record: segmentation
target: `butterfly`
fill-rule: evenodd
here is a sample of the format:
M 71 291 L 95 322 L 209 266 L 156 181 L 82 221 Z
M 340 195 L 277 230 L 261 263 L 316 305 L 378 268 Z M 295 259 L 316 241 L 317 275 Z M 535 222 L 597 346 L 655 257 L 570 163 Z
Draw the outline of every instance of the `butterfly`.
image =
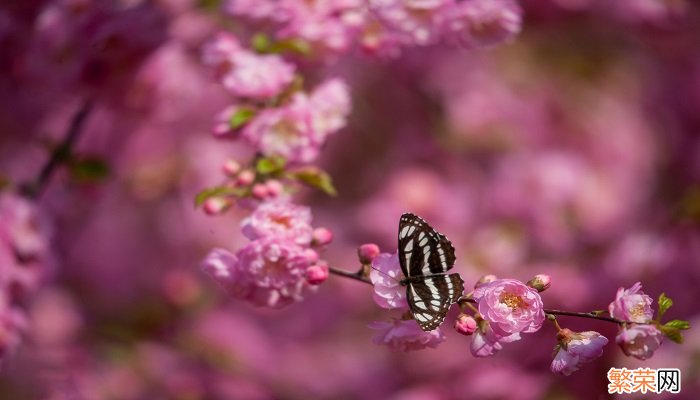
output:
M 423 331 L 430 331 L 442 324 L 451 304 L 455 303 L 462 295 L 464 288 L 464 282 L 458 273 L 446 274 L 453 266 L 456 258 L 454 248 L 449 240 L 430 226 L 427 222 L 412 213 L 405 213 L 400 217 L 398 236 L 398 252 L 399 262 L 405 278 L 400 281 L 401 286 L 407 286 L 407 298 L 411 313 Z

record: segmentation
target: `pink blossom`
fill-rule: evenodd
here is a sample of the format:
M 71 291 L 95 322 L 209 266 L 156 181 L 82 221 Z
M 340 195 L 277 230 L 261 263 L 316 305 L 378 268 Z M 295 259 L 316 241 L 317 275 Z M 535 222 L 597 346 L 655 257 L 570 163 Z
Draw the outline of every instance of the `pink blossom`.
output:
M 227 34 L 221 34 L 205 46 L 203 53 L 203 62 L 213 67 L 218 78 L 226 89 L 236 96 L 254 98 L 266 98 L 276 96 L 294 80 L 295 66 L 286 62 L 279 55 L 260 55 L 242 48 L 235 37 Z
M 456 37 L 459 42 L 469 47 L 479 47 L 493 45 L 510 39 L 520 31 L 522 22 L 522 12 L 516 1 L 510 0 L 465 0 L 456 3 L 444 13 L 446 21 L 446 30 Z
M 558 373 L 567 376 L 578 370 L 582 365 L 591 361 L 599 357 L 603 354 L 603 348 L 608 342 L 607 338 L 594 331 L 578 332 L 573 332 L 568 329 L 562 329 L 559 333 L 560 342 L 556 349 L 556 354 L 551 365 L 551 372 Z
M 377 17 L 382 25 L 395 34 L 399 35 L 401 42 L 408 45 L 427 45 L 436 42 L 440 38 L 443 13 L 450 9 L 451 0 L 371 0 L 370 5 L 373 15 Z
M 324 282 L 328 279 L 329 275 L 329 269 L 326 263 L 322 262 L 311 266 L 307 269 L 306 274 L 306 279 L 309 284 L 314 285 L 318 285 Z
M 362 244 L 358 249 L 358 256 L 360 263 L 364 265 L 371 264 L 376 257 L 380 254 L 379 246 L 373 243 Z
M 229 137 L 234 134 L 235 130 L 231 127 L 231 121 L 234 116 L 238 111 L 239 107 L 235 105 L 232 105 L 227 107 L 216 115 L 214 118 L 214 122 L 211 129 L 212 134 L 216 137 Z
M 477 321 L 471 316 L 461 313 L 455 321 L 455 330 L 460 333 L 464 335 L 472 335 L 477 329 Z
M 478 357 L 485 357 L 493 355 L 503 348 L 503 343 L 508 343 L 520 340 L 521 338 L 519 333 L 515 333 L 503 336 L 495 333 L 488 321 L 482 320 L 478 323 L 478 328 L 473 335 L 470 349 L 473 356 Z
M 542 301 L 537 291 L 514 279 L 501 279 L 479 286 L 473 291 L 473 298 L 477 301 L 479 312 L 485 320 L 489 321 L 492 329 L 498 336 L 507 336 L 518 332 L 530 333 L 539 330 L 545 318 Z
M 659 347 L 662 341 L 663 335 L 656 326 L 645 324 L 632 324 L 622 328 L 616 337 L 616 342 L 627 356 L 631 356 L 643 360 L 650 358 Z
M 310 101 L 313 108 L 312 123 L 313 131 L 319 136 L 318 140 L 323 141 L 327 135 L 335 132 L 345 126 L 347 117 L 350 112 L 351 106 L 351 100 L 347 84 L 341 79 L 335 78 L 326 81 L 314 89 L 310 96 Z
M 399 283 L 403 275 L 400 266 L 397 253 L 392 254 L 382 253 L 375 257 L 372 262 L 372 269 L 370 272 L 370 279 L 374 287 L 373 299 L 380 307 L 389 309 L 400 308 L 398 309 L 408 308 L 406 297 L 406 288 Z
M 608 309 L 611 316 L 621 320 L 639 323 L 648 323 L 653 317 L 653 311 L 651 308 L 652 298 L 641 291 L 641 283 L 637 282 L 629 289 L 619 288 L 614 301 L 610 303 Z
M 245 236 L 252 240 L 267 237 L 272 237 L 290 240 L 300 245 L 306 245 L 310 244 L 312 240 L 313 230 L 311 226 L 311 210 L 307 207 L 293 204 L 288 202 L 280 201 L 268 201 L 260 204 L 249 217 L 245 218 L 242 223 L 242 231 Z
M 279 308 L 301 300 L 310 287 L 306 280 L 306 272 L 310 265 L 303 248 L 288 240 L 272 237 L 263 237 L 249 243 L 235 254 L 223 249 L 216 249 L 212 250 L 202 264 L 202 269 L 223 287 L 233 297 L 246 300 L 256 305 Z
M 276 108 L 269 108 L 262 111 L 242 129 L 241 136 L 267 156 L 275 155 L 284 157 L 290 162 L 305 163 L 312 162 L 318 157 L 322 141 L 326 137 L 314 131 L 312 123 L 314 111 L 309 99 L 304 93 L 296 93 L 286 105 Z
M 419 350 L 430 347 L 435 348 L 446 339 L 444 334 L 439 328 L 428 332 L 423 331 L 417 323 L 413 320 L 395 320 L 391 322 L 377 321 L 369 324 L 369 328 L 379 331 L 373 338 L 373 343 L 379 345 L 385 345 L 394 351 L 406 351 Z
M 313 236 L 313 240 L 314 245 L 319 246 L 324 246 L 330 244 L 333 239 L 333 235 L 332 231 L 324 227 L 314 228 L 312 238 Z

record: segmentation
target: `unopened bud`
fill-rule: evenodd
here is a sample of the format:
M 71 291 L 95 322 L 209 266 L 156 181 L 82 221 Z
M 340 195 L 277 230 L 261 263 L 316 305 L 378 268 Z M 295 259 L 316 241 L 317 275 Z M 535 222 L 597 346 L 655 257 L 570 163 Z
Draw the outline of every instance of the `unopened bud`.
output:
M 318 253 L 315 250 L 308 248 L 304 250 L 304 255 L 309 262 L 311 264 L 312 264 L 316 263 L 319 259 L 320 258 Z
M 312 238 L 314 245 L 323 246 L 328 244 L 332 241 L 333 237 L 333 233 L 328 229 L 323 227 L 320 227 L 313 230 L 313 234 Z
M 222 169 L 225 174 L 231 177 L 233 177 L 240 172 L 241 168 L 240 164 L 237 161 L 233 160 L 228 160 L 223 164 Z
M 542 292 L 547 289 L 551 286 L 551 276 L 544 274 L 538 274 L 533 278 L 529 281 L 527 283 L 528 286 L 533 288 L 537 290 L 538 292 Z
M 238 175 L 237 179 L 237 183 L 242 186 L 246 186 L 252 184 L 255 179 L 255 173 L 251 170 L 242 170 Z
M 268 190 L 269 196 L 272 197 L 277 197 L 283 192 L 284 188 L 281 182 L 277 180 L 273 179 L 269 179 L 265 184 Z
M 464 335 L 472 335 L 476 331 L 477 327 L 477 322 L 473 317 L 463 313 L 460 313 L 457 318 L 454 326 L 456 331 Z
M 218 215 L 223 213 L 227 210 L 233 205 L 232 201 L 226 198 L 220 197 L 211 197 L 204 202 L 203 207 L 204 212 L 208 215 Z
M 474 288 L 476 288 L 483 285 L 494 281 L 498 279 L 497 278 L 496 276 L 492 274 L 488 274 L 483 276 L 475 283 Z
M 358 257 L 362 265 L 366 265 L 371 264 L 373 260 L 380 252 L 378 245 L 371 243 L 361 245 L 358 249 Z
M 258 199 L 262 199 L 266 198 L 269 194 L 269 191 L 266 185 L 258 183 L 254 185 L 253 186 L 251 190 L 253 196 Z
M 329 273 L 328 265 L 324 262 L 320 262 L 307 268 L 306 273 L 306 279 L 309 284 L 314 285 L 318 285 L 324 282 L 328 279 Z

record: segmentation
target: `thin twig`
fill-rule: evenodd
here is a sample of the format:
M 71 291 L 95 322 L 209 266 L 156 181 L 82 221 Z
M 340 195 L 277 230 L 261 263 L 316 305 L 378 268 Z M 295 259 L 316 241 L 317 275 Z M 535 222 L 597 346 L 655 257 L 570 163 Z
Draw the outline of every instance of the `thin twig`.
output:
M 83 131 L 84 124 L 93 107 L 94 103 L 93 99 L 87 99 L 75 113 L 72 118 L 62 141 L 52 152 L 51 156 L 47 162 L 41 170 L 36 182 L 24 186 L 23 191 L 26 196 L 34 198 L 39 197 L 44 191 L 57 167 L 64 162 L 71 152 L 73 147 Z
M 333 274 L 349 278 L 363 282 L 371 285 L 372 284 L 370 280 L 362 274 L 362 270 L 356 272 L 352 272 L 332 267 L 329 267 L 329 272 Z

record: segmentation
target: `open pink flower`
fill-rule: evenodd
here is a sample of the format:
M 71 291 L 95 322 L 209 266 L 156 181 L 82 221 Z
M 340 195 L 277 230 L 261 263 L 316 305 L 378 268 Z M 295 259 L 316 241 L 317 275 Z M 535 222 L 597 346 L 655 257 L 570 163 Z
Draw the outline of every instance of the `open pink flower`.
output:
M 479 313 L 490 323 L 491 328 L 498 336 L 508 336 L 514 333 L 530 333 L 539 330 L 545 318 L 541 297 L 536 290 L 519 281 L 512 279 L 499 279 L 477 287 L 473 293 L 473 298 L 477 301 Z
M 381 253 L 372 260 L 372 269 L 370 272 L 370 279 L 374 288 L 373 299 L 380 307 L 389 309 L 400 308 L 408 308 L 406 297 L 406 288 L 399 283 L 403 276 L 400 266 L 397 253 L 391 255 L 387 253 Z
M 639 323 L 646 323 L 652 320 L 653 316 L 653 311 L 651 308 L 652 298 L 641 291 L 641 283 L 637 282 L 629 289 L 619 288 L 617 292 L 615 300 L 611 302 L 608 308 L 611 316 L 618 319 Z
M 559 333 L 560 343 L 557 347 L 555 356 L 551 366 L 551 372 L 558 373 L 567 376 L 578 370 L 583 364 L 591 361 L 601 356 L 604 353 L 602 349 L 608 342 L 607 338 L 594 331 L 578 332 L 573 332 L 568 329 L 562 329 Z
M 625 355 L 637 358 L 643 360 L 649 359 L 659 347 L 662 341 L 663 335 L 656 326 L 645 324 L 632 324 L 622 328 L 616 337 L 616 342 L 622 349 Z
M 313 108 L 312 125 L 314 132 L 319 136 L 317 140 L 323 141 L 327 135 L 335 132 L 344 127 L 346 123 L 346 119 L 351 110 L 351 101 L 348 86 L 344 81 L 338 78 L 334 78 L 326 81 L 313 90 L 310 96 L 310 101 Z
M 481 47 L 493 45 L 510 39 L 520 31 L 522 22 L 522 12 L 517 2 L 510 0 L 465 0 L 456 3 L 445 12 L 445 29 L 449 35 L 456 37 L 459 42 L 468 47 Z
M 311 288 L 306 281 L 306 272 L 311 262 L 304 249 L 290 240 L 267 236 L 253 241 L 238 251 L 235 255 L 224 249 L 214 249 L 203 262 L 202 269 L 212 277 L 234 297 L 248 301 L 256 305 L 276 308 L 280 308 L 303 299 L 304 294 Z
M 482 320 L 478 324 L 478 329 L 473 333 L 470 349 L 473 356 L 478 357 L 485 357 L 493 355 L 503 348 L 503 343 L 508 343 L 520 340 L 521 338 L 519 333 L 514 333 L 506 336 L 502 336 L 494 332 L 488 321 Z
M 439 328 L 428 332 L 423 331 L 417 323 L 413 320 L 396 320 L 392 322 L 377 321 L 369 324 L 370 328 L 379 332 L 373 337 L 373 343 L 379 345 L 387 345 L 391 350 L 398 351 L 408 351 L 424 349 L 428 347 L 435 348 L 446 339 L 444 334 Z
M 261 203 L 253 212 L 250 216 L 244 219 L 242 223 L 242 232 L 248 238 L 253 240 L 268 236 L 272 236 L 279 238 L 287 239 L 301 245 L 307 245 L 312 242 L 313 233 L 313 229 L 311 225 L 311 210 L 307 207 L 293 204 L 288 202 L 280 201 L 270 201 Z

